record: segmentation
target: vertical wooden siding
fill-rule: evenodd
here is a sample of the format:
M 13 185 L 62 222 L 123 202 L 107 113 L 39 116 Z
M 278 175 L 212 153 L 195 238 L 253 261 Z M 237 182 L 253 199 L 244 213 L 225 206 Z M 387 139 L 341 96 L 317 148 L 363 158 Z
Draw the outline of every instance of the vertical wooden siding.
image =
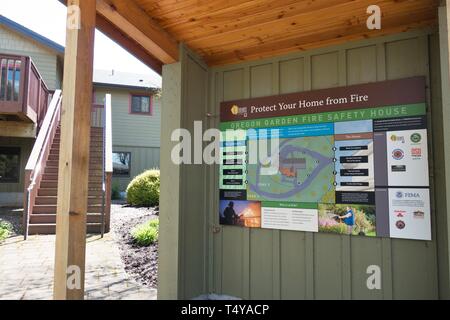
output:
M 208 216 L 205 209 L 207 189 L 206 182 L 206 172 L 202 165 L 181 165 L 180 222 L 181 270 L 181 280 L 180 287 L 181 297 L 186 298 L 196 297 L 205 293 L 207 286 L 208 269 L 207 264 L 208 260 L 207 249 L 207 236 Z M 194 140 L 194 121 L 204 121 L 206 117 L 206 110 L 208 91 L 208 69 L 196 56 L 183 48 L 182 53 L 182 94 L 183 110 L 188 111 L 182 113 L 181 122 L 181 127 L 189 130 Z
M 356 237 L 328 234 L 317 234 L 285 231 L 253 230 L 224 226 L 219 233 L 210 236 L 210 264 L 213 269 L 210 279 L 210 291 L 250 299 L 367 299 L 438 298 L 438 280 L 435 218 L 433 213 L 433 242 Z M 438 78 L 430 79 L 430 59 L 436 66 L 439 52 L 429 52 L 430 46 L 435 48 L 438 40 L 432 29 L 421 32 L 409 33 L 376 39 L 351 43 L 347 45 L 296 54 L 281 58 L 212 69 L 210 73 L 210 113 L 217 115 L 220 101 L 342 86 L 421 75 L 426 76 L 431 87 L 438 86 Z M 368 290 L 366 284 L 367 277 L 366 270 L 369 265 L 379 265 L 382 271 L 382 290 Z M 218 225 L 218 191 L 213 189 L 209 192 L 211 201 L 208 208 L 212 224 Z M 218 167 L 209 169 L 208 178 L 213 187 L 218 185 Z M 430 111 L 439 97 L 434 96 L 432 101 L 428 90 Z M 216 115 L 210 126 L 217 127 L 219 120 Z

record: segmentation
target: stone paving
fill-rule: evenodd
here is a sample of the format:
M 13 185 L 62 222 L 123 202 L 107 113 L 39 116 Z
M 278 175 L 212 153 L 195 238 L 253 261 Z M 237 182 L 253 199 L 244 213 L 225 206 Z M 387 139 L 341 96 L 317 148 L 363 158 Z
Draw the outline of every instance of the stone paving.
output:
M 52 299 L 54 252 L 55 235 L 47 236 L 30 236 L 28 240 L 24 241 L 22 236 L 9 238 L 0 244 L 0 300 L 39 300 Z M 123 267 L 118 248 L 114 241 L 114 236 L 111 231 L 103 239 L 98 235 L 89 236 L 87 240 L 85 298 L 95 300 L 111 299 L 118 300 L 151 300 L 156 299 L 156 290 L 144 287 L 128 277 Z

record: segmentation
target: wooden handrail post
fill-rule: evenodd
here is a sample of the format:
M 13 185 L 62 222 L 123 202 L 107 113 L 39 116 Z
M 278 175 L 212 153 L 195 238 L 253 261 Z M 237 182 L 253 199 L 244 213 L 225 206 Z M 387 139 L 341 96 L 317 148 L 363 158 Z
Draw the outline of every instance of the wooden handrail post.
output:
M 40 78 L 38 81 L 37 104 L 36 110 L 37 120 L 37 124 L 39 127 L 41 120 L 41 107 L 42 109 L 41 102 L 41 95 L 42 85 L 42 81 Z
M 67 6 L 78 6 L 79 17 L 73 17 L 73 12 L 68 12 L 68 22 L 79 18 L 78 28 L 68 25 L 65 51 L 63 97 L 61 117 L 61 133 L 58 186 L 55 258 L 54 291 L 54 299 L 80 300 L 84 298 L 85 261 L 88 194 L 90 127 L 92 89 L 93 54 L 96 10 L 95 1 L 75 0 L 67 0 Z
M 104 143 L 105 147 L 104 152 L 104 180 L 105 186 L 104 195 L 105 199 L 104 208 L 104 212 L 102 222 L 102 226 L 105 232 L 109 232 L 110 226 L 111 199 L 112 177 L 113 170 L 112 153 L 112 114 L 111 95 L 107 94 L 105 98 L 104 111 L 105 124 L 104 127 Z

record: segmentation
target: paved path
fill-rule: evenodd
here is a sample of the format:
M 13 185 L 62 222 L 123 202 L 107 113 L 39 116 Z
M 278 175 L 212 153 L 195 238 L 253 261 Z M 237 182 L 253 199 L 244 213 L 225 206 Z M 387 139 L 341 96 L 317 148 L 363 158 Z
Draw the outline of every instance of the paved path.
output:
M 32 236 L 25 242 L 22 236 L 11 238 L 0 244 L 0 300 L 5 299 L 21 300 L 52 299 L 54 252 L 55 236 Z M 89 236 L 87 240 L 86 267 L 86 299 L 118 299 L 151 300 L 156 299 L 156 291 L 142 286 L 129 277 L 125 273 L 118 248 L 114 241 L 113 233 L 109 233 L 102 239 L 98 236 Z

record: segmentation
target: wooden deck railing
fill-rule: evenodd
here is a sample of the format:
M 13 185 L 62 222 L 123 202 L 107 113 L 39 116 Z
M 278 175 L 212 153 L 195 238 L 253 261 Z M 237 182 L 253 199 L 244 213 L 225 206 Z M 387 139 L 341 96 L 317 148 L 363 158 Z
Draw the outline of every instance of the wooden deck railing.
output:
M 24 237 L 26 241 L 28 235 L 29 217 L 34 206 L 38 188 L 41 182 L 52 144 L 60 121 L 61 101 L 62 98 L 60 90 L 56 90 L 54 94 L 51 102 L 48 108 L 48 111 L 43 119 L 42 126 L 34 145 L 30 156 L 25 168 L 24 219 Z
M 111 195 L 113 166 L 112 157 L 112 116 L 111 95 L 107 93 L 103 104 L 95 103 L 92 105 L 91 116 L 91 127 L 103 128 L 103 195 L 103 199 L 102 204 L 103 208 L 102 213 L 102 237 L 104 233 L 109 231 L 110 221 Z
M 91 113 L 91 126 L 100 128 L 101 126 L 103 129 L 105 120 L 104 118 L 105 114 L 104 112 L 105 106 L 104 102 L 103 104 L 94 103 L 92 106 Z
M 7 114 L 16 115 L 23 120 L 36 123 L 38 130 L 41 127 L 46 114 L 50 97 L 50 92 L 44 81 L 30 57 L 2 54 L 0 54 L 0 114 Z

